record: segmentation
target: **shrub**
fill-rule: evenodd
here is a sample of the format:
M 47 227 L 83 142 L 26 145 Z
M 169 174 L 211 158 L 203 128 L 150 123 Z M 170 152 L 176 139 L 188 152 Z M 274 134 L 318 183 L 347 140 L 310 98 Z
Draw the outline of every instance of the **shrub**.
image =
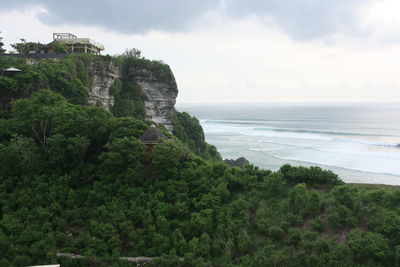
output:
M 53 43 L 53 48 L 55 53 L 59 53 L 64 54 L 68 52 L 68 48 L 66 44 L 65 43 L 61 43 L 61 42 L 56 41 L 54 42 Z
M 285 232 L 284 231 L 281 227 L 276 226 L 272 226 L 269 230 L 269 236 L 275 241 L 281 241 L 283 238 Z
M 328 187 L 336 185 L 340 185 L 344 183 L 340 179 L 336 174 L 329 170 L 324 170 L 319 167 L 311 167 L 307 168 L 302 166 L 297 167 L 293 167 L 289 164 L 285 164 L 280 168 L 280 172 L 282 173 L 285 180 L 290 184 L 306 183 L 307 185 L 316 186 L 327 185 Z
M 389 250 L 388 241 L 382 235 L 371 232 L 367 232 L 363 233 L 357 230 L 352 230 L 349 235 L 349 239 L 348 243 L 351 250 L 355 259 L 360 262 L 373 261 L 380 262 L 385 261 L 389 254 Z
M 317 218 L 315 219 L 311 221 L 310 220 L 310 225 L 313 230 L 320 232 L 322 232 L 324 228 L 324 224 L 322 220 L 319 218 Z
M 302 236 L 300 230 L 295 228 L 290 228 L 288 232 L 288 237 L 287 242 L 290 246 L 291 245 L 297 246 L 301 240 Z

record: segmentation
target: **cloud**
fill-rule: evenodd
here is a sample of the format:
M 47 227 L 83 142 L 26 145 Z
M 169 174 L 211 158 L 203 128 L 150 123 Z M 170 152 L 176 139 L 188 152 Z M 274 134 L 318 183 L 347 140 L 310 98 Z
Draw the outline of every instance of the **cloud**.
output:
M 299 40 L 316 39 L 338 33 L 350 33 L 357 34 L 362 33 L 363 29 L 358 15 L 360 7 L 374 0 L 263 0 L 189 0 L 99 0 L 95 1 L 83 0 L 56 1 L 51 0 L 23 0 L 19 1 L 8 1 L 2 4 L 2 9 L 26 5 L 41 5 L 48 11 L 38 15 L 43 23 L 55 25 L 69 24 L 99 26 L 115 32 L 133 34 L 142 34 L 153 30 L 171 32 L 184 32 L 190 30 L 191 23 L 200 19 L 209 11 L 218 11 L 235 19 L 241 20 L 251 16 L 256 17 L 266 24 L 271 24 L 278 27 L 292 38 Z
M 141 49 L 146 57 L 152 59 L 161 59 L 169 64 L 174 72 L 179 88 L 178 102 L 256 102 L 345 101 L 392 101 L 400 99 L 400 63 L 395 59 L 400 58 L 400 50 L 398 45 L 384 45 L 377 43 L 370 43 L 370 37 L 355 40 L 344 38 L 330 46 L 320 40 L 303 42 L 295 41 L 274 27 L 266 27 L 254 16 L 264 16 L 247 11 L 243 14 L 230 14 L 230 17 L 216 17 L 221 11 L 209 12 L 201 27 L 184 33 L 153 31 L 143 34 L 121 34 L 116 31 L 107 31 L 103 27 L 71 24 L 64 21 L 59 24 L 52 23 L 45 25 L 39 20 L 37 14 L 51 11 L 31 4 L 29 8 L 21 8 L 5 11 L 0 7 L 0 31 L 5 43 L 18 42 L 20 37 L 30 41 L 51 42 L 51 32 L 72 32 L 84 37 L 90 37 L 106 46 L 105 53 L 112 54 L 121 53 L 125 48 L 135 47 Z M 386 25 L 398 20 L 396 8 L 389 4 L 377 13 L 378 5 L 370 8 L 375 14 L 372 20 L 382 22 L 381 18 L 386 18 L 381 27 L 387 29 Z M 387 10 L 394 10 L 391 19 L 387 21 Z M 398 36 L 398 32 L 393 31 L 393 36 Z
M 365 28 L 360 19 L 360 11 L 364 5 L 368 5 L 371 0 L 336 0 L 332 1 L 326 0 L 254 0 L 249 1 L 241 0 L 232 0 L 228 5 L 227 12 L 234 16 L 241 17 L 250 15 L 254 15 L 260 18 L 271 18 L 285 32 L 294 39 L 311 39 L 323 37 L 338 33 L 362 33 Z
M 152 30 L 171 31 L 185 31 L 193 18 L 202 14 L 210 9 L 215 8 L 219 5 L 218 1 L 212 0 L 203 0 L 199 1 L 187 0 L 110 0 L 73 0 L 65 1 L 43 0 L 33 0 L 31 1 L 23 0 L 16 3 L 9 2 L 0 8 L 4 9 L 24 5 L 42 5 L 48 12 L 39 14 L 39 18 L 43 23 L 55 25 L 66 24 L 81 24 L 93 26 L 100 26 L 108 30 L 124 33 L 144 33 Z

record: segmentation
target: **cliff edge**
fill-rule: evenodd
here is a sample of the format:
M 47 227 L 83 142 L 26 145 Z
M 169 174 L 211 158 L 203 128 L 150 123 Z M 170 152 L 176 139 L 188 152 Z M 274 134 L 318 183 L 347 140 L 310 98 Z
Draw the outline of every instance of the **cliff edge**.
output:
M 156 123 L 164 125 L 171 133 L 173 129 L 173 117 L 175 110 L 176 99 L 178 92 L 175 80 L 167 81 L 159 78 L 155 73 L 150 70 L 143 68 L 132 66 L 129 70 L 128 76 L 135 80 L 141 88 L 145 96 L 144 103 L 146 118 L 147 119 Z M 173 76 L 172 71 L 171 74 Z
M 38 91 L 48 89 L 65 97 L 69 103 L 86 106 L 87 105 L 98 106 L 110 112 L 116 117 L 132 117 L 148 124 L 154 123 L 165 126 L 167 130 L 187 145 L 198 155 L 206 159 L 220 160 L 220 156 L 215 147 L 206 143 L 204 133 L 198 120 L 187 114 L 176 112 L 175 107 L 178 90 L 175 78 L 169 66 L 161 61 L 156 61 L 134 56 L 99 56 L 87 54 L 69 55 L 63 58 L 51 59 L 27 59 L 19 57 L 0 57 L 0 69 L 15 67 L 21 70 L 20 74 L 0 75 L 0 115 L 9 113 L 14 101 L 20 98 L 28 98 Z
M 145 119 L 165 126 L 171 133 L 173 130 L 173 118 L 178 91 L 174 76 L 168 65 L 158 61 L 151 61 L 143 58 L 121 57 L 116 60 L 108 60 L 106 59 L 93 61 L 89 68 L 89 72 L 91 81 L 89 89 L 89 104 L 100 106 L 108 110 L 113 111 L 114 115 L 121 116 L 141 116 Z

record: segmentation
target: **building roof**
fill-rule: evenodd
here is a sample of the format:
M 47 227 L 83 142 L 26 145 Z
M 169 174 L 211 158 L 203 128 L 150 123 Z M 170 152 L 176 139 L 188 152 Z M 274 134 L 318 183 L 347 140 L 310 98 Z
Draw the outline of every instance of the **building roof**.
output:
M 70 33 L 53 33 L 53 37 L 54 41 L 56 39 L 62 39 L 66 38 L 69 39 L 73 38 L 77 38 L 77 36 Z
M 3 70 L 3 72 L 21 72 L 21 70 L 13 67 L 9 67 L 9 68 Z
M 145 144 L 155 144 L 159 143 L 159 140 L 164 139 L 168 139 L 165 135 L 161 133 L 161 131 L 157 129 L 154 125 L 152 125 L 144 132 L 140 138 L 140 141 Z
M 104 46 L 101 44 L 95 41 L 88 38 L 78 38 L 77 36 L 70 33 L 53 33 L 53 41 L 56 41 L 64 43 L 68 45 L 72 45 L 83 44 L 90 45 L 100 50 L 104 50 Z

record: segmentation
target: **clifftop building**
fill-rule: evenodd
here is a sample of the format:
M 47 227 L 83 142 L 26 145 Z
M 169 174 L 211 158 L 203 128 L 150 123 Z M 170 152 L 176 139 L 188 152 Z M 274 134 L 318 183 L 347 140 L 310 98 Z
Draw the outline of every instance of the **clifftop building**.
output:
M 71 53 L 85 53 L 100 54 L 100 52 L 104 50 L 104 46 L 101 44 L 88 38 L 78 38 L 77 36 L 70 33 L 53 33 L 53 42 L 57 41 L 58 42 L 66 44 L 68 48 L 68 52 Z
M 78 38 L 77 36 L 70 33 L 53 33 L 53 41 L 48 44 L 43 44 L 37 43 L 36 51 L 32 51 L 33 53 L 48 54 L 56 53 L 54 46 L 55 42 L 64 43 L 68 49 L 67 53 L 81 53 L 100 54 L 100 52 L 104 50 L 104 46 L 101 44 L 88 38 Z

